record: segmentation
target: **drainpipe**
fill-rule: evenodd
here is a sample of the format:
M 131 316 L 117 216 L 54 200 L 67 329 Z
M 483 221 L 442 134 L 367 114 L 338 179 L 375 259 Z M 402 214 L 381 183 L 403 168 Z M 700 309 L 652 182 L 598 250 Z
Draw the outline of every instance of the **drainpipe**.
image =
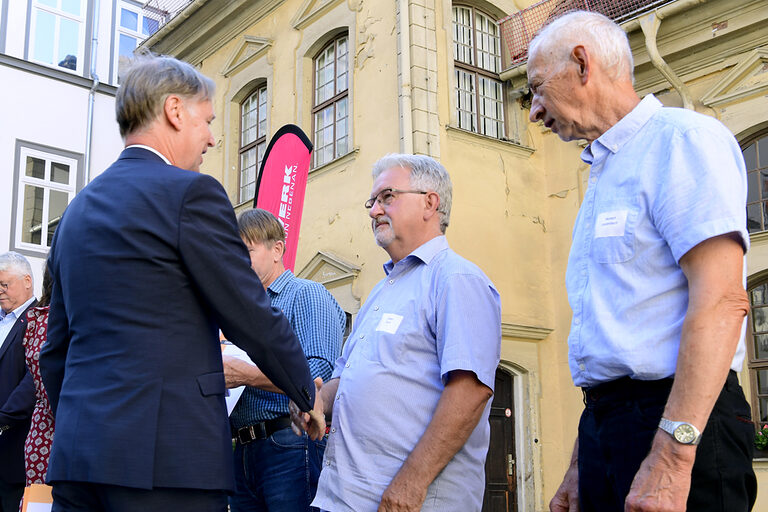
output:
M 399 104 L 401 116 L 400 122 L 401 152 L 405 154 L 413 154 L 412 104 L 411 64 L 410 55 L 410 38 L 409 33 L 410 27 L 408 5 L 410 0 L 398 0 L 400 31 L 399 37 L 401 70 L 399 82 Z
M 90 77 L 93 81 L 92 85 L 89 91 L 87 120 L 86 139 L 84 162 L 84 184 L 87 185 L 91 179 L 91 160 L 92 138 L 94 115 L 95 93 L 100 83 L 98 75 L 96 73 L 99 19 L 99 1 L 94 2 L 94 16 L 92 22 L 91 59 L 90 68 Z

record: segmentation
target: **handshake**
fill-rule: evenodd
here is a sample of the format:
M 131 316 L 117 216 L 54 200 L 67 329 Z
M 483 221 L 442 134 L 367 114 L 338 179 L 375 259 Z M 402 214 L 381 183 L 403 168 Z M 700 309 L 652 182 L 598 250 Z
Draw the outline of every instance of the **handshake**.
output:
M 292 423 L 291 428 L 297 436 L 301 436 L 306 431 L 311 440 L 318 440 L 323 438 L 326 433 L 326 423 L 324 411 L 324 402 L 320 391 L 323 385 L 322 378 L 318 377 L 314 379 L 316 390 L 314 406 L 312 410 L 308 412 L 302 412 L 294 402 L 290 400 L 289 407 Z

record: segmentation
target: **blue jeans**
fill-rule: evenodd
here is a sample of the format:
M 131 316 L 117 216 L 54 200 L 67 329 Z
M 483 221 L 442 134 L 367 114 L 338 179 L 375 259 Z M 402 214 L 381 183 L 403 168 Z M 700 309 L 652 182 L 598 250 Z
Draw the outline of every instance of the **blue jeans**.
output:
M 237 443 L 234 450 L 235 494 L 230 497 L 231 512 L 297 512 L 318 510 L 309 506 L 316 493 L 326 443 L 325 439 L 318 441 L 311 441 L 306 434 L 300 437 L 295 435 L 290 427 L 276 432 L 266 439 L 254 441 L 245 445 Z

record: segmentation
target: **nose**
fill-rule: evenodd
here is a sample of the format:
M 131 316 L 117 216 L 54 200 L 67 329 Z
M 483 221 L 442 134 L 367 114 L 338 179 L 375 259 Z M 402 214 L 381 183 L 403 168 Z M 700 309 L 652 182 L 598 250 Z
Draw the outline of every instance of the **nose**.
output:
M 369 210 L 369 215 L 372 219 L 376 219 L 376 218 L 384 213 L 383 209 L 380 204 L 379 201 L 375 201 L 373 205 Z
M 213 147 L 215 144 L 215 140 L 209 128 L 209 136 L 207 142 L 207 146 L 209 147 Z
M 534 94 L 532 99 L 529 117 L 530 122 L 534 123 L 540 120 L 544 117 L 545 110 L 540 101 L 538 95 Z

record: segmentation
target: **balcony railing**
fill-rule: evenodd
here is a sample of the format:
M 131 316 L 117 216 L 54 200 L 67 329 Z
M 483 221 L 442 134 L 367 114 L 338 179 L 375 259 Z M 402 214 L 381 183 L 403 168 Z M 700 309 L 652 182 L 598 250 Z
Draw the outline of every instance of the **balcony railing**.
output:
M 564 14 L 577 10 L 584 10 L 602 13 L 617 22 L 621 23 L 674 0 L 544 0 L 529 7 L 500 20 L 502 35 L 509 51 L 511 68 L 527 60 L 528 48 L 530 42 L 533 38 L 545 25 Z

